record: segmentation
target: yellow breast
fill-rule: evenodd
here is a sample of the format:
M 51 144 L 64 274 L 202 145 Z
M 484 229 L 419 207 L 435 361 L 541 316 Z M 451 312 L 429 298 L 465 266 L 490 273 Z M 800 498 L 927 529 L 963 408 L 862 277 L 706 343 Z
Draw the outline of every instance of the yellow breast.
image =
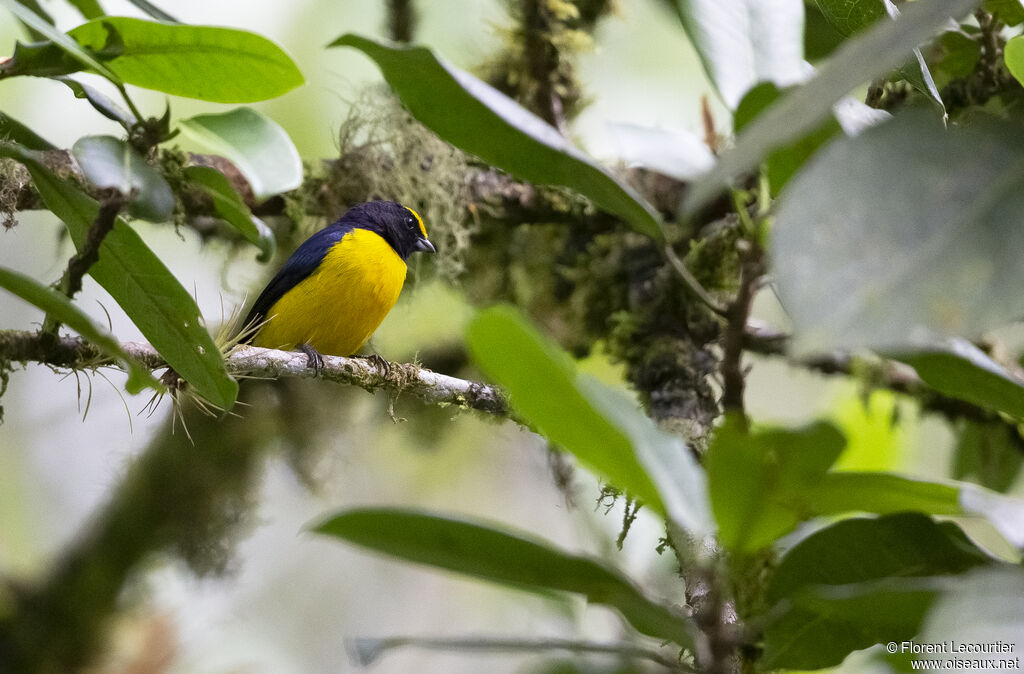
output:
M 267 312 L 269 320 L 254 338 L 256 346 L 292 350 L 299 344 L 307 343 L 322 354 L 347 356 L 355 353 L 370 337 L 396 302 L 404 283 L 407 271 L 406 264 L 386 241 L 376 233 L 356 228 L 330 249 L 316 271 L 282 296 Z

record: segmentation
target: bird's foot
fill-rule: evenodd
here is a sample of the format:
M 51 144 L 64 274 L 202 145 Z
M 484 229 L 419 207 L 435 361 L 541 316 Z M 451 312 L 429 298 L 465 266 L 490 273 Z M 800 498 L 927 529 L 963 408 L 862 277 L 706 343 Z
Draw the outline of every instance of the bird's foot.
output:
M 386 377 L 390 372 L 391 368 L 391 364 L 379 355 L 375 353 L 364 357 L 365 359 L 377 369 L 381 374 L 381 375 Z
M 298 346 L 298 350 L 307 355 L 307 367 L 312 368 L 314 372 L 314 376 L 319 376 L 320 371 L 324 366 L 324 360 L 322 355 L 314 348 L 308 344 L 304 343 Z

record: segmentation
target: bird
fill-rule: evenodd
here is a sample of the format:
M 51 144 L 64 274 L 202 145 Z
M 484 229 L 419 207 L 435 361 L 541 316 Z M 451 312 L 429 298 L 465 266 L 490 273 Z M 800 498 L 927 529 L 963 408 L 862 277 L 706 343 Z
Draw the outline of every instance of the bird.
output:
M 407 259 L 417 251 L 435 253 L 436 249 L 428 237 L 423 220 L 416 211 L 393 201 L 373 201 L 353 205 L 336 221 L 312 235 L 296 249 L 256 299 L 243 325 L 248 332 L 242 340 L 260 347 L 301 351 L 307 355 L 307 366 L 318 372 L 324 366 L 323 355 L 352 356 L 365 344 L 395 304 L 403 287 L 407 272 Z

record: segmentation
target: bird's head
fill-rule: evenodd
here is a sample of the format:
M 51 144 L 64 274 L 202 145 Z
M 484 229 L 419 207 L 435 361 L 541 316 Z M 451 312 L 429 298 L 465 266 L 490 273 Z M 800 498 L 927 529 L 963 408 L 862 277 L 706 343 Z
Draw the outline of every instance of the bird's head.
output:
M 353 226 L 367 229 L 376 232 L 390 244 L 404 261 L 413 253 L 419 251 L 436 252 L 435 248 L 428 238 L 422 218 L 413 210 L 391 201 L 374 201 L 356 205 L 348 210 L 342 220 L 350 222 Z

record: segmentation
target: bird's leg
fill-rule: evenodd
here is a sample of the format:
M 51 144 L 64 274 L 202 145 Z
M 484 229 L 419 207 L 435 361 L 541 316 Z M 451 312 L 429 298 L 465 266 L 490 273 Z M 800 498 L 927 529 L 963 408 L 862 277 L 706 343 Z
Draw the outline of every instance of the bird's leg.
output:
M 318 376 L 320 371 L 324 366 L 324 360 L 322 355 L 317 350 L 307 343 L 301 344 L 296 348 L 307 356 L 307 367 L 314 369 L 314 375 Z

